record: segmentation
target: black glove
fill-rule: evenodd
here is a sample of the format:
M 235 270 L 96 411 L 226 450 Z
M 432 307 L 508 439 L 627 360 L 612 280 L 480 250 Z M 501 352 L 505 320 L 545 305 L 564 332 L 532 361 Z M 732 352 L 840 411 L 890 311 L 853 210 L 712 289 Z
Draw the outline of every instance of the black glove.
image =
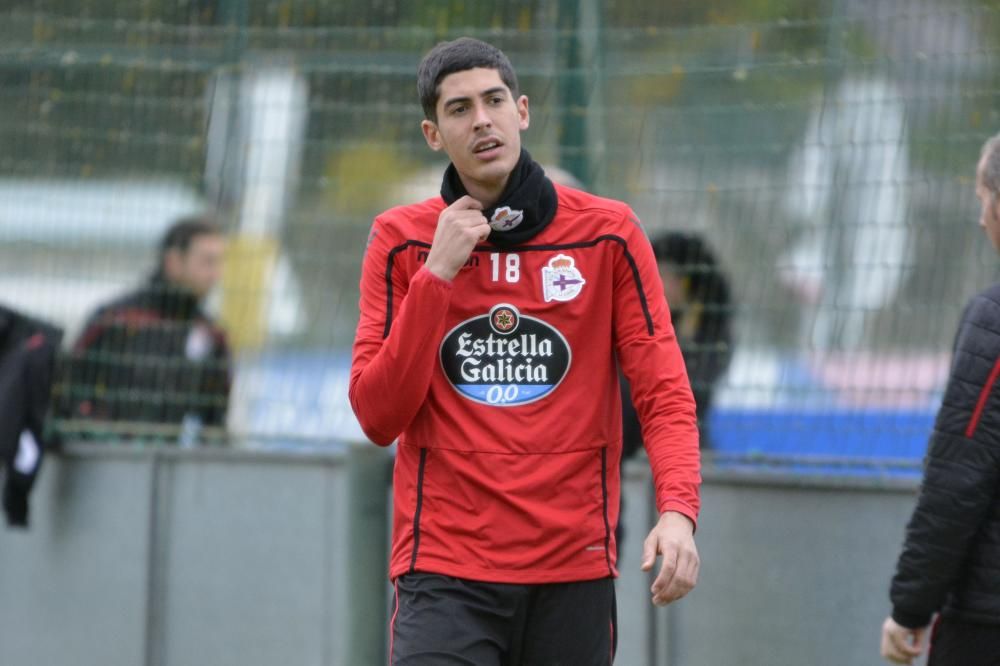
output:
M 8 473 L 8 477 L 4 486 L 3 495 L 3 508 L 7 518 L 8 527 L 28 528 L 28 489 L 16 479 L 13 473 Z

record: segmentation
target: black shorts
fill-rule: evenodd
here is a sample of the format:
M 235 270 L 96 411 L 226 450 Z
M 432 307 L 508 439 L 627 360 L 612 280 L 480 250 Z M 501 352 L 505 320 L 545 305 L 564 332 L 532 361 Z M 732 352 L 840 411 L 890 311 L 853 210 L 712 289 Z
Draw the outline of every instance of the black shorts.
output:
M 617 637 L 614 581 L 610 578 L 578 582 L 528 585 L 487 583 L 434 574 L 412 573 L 399 577 L 395 582 L 394 604 L 390 628 L 390 666 L 609 666 L 613 662 Z
M 946 617 L 939 617 L 932 630 L 931 642 L 928 666 L 997 666 L 1000 662 L 1000 625 L 968 622 Z

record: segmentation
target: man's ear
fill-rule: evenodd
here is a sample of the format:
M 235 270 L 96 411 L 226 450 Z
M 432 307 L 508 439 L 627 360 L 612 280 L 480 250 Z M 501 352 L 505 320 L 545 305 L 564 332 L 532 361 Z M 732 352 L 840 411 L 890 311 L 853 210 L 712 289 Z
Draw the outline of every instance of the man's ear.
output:
M 527 95 L 521 95 L 516 102 L 517 109 L 519 117 L 519 128 L 523 131 L 528 129 L 530 123 L 529 102 Z
M 440 132 L 436 124 L 430 120 L 426 119 L 421 122 L 421 128 L 426 141 L 429 147 L 435 151 L 439 151 L 444 147 L 441 141 Z
M 162 268 L 164 276 L 170 280 L 176 280 L 179 275 L 183 272 L 183 254 L 181 250 L 177 248 L 171 248 L 166 251 L 163 256 L 163 264 Z

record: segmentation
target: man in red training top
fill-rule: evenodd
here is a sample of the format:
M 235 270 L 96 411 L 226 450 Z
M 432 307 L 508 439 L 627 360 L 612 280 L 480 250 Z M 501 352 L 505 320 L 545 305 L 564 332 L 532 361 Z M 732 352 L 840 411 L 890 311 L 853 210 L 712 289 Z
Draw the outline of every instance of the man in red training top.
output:
M 651 590 L 653 602 L 661 606 L 684 596 L 696 584 L 699 562 L 693 536 L 699 505 L 700 465 L 694 403 L 651 247 L 635 214 L 625 204 L 553 184 L 520 145 L 520 132 L 529 127 L 529 108 L 508 58 L 492 45 L 466 38 L 436 45 L 419 64 L 418 87 L 425 116 L 421 127 L 429 147 L 450 157 L 439 197 L 384 212 L 373 223 L 361 277 L 360 320 L 353 350 L 350 399 L 365 433 L 380 446 L 399 440 L 394 473 L 394 513 L 390 576 L 396 586 L 390 645 L 391 665 L 611 664 L 615 648 L 615 528 L 618 519 L 621 418 L 617 363 L 630 381 L 654 477 L 660 518 L 645 541 L 641 567 L 651 571 L 658 554 L 663 560 Z

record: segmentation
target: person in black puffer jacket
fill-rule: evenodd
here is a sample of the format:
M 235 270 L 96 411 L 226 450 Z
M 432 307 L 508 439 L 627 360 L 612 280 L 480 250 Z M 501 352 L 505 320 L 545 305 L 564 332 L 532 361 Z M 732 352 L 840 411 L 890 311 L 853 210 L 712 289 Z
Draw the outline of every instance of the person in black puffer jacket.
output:
M 918 502 L 908 526 L 890 591 L 893 610 L 882 626 L 881 656 L 893 662 L 908 664 L 923 651 L 923 640 L 935 612 L 939 614 L 931 636 L 928 666 L 995 666 L 1000 663 L 1000 385 L 1000 283 L 974 297 L 964 311 L 955 341 L 952 368 L 926 456 L 924 477 Z M 1000 133 L 985 143 L 978 166 L 976 188 L 982 207 L 980 223 L 995 249 L 1000 253 Z

